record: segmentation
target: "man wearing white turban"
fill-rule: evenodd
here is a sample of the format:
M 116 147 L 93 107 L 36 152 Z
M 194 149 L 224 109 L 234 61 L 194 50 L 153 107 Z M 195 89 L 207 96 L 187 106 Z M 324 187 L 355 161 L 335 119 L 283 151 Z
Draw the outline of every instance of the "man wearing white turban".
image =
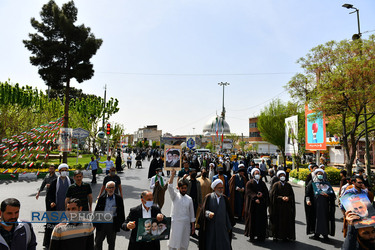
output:
M 295 198 L 294 193 L 292 187 L 286 180 L 286 172 L 280 169 L 277 173 L 278 180 L 272 187 L 270 194 L 270 209 L 269 207 L 272 235 L 275 241 L 281 239 L 284 241 L 295 240 Z
M 261 180 L 260 171 L 258 168 L 253 168 L 251 171 L 252 179 L 247 182 L 245 192 L 245 206 L 244 210 L 245 224 L 245 236 L 249 236 L 252 243 L 256 236 L 258 241 L 263 242 L 265 241 L 267 224 L 267 207 L 269 203 L 269 195 L 267 187 L 265 183 Z
M 221 179 L 217 179 L 211 183 L 211 187 L 215 192 L 210 193 L 205 197 L 200 215 L 198 221 L 199 226 L 200 224 L 199 243 L 199 250 L 210 250 L 212 249 L 223 250 L 231 249 L 231 241 L 232 229 L 235 224 L 233 216 L 228 199 L 224 194 L 224 187 L 223 183 Z

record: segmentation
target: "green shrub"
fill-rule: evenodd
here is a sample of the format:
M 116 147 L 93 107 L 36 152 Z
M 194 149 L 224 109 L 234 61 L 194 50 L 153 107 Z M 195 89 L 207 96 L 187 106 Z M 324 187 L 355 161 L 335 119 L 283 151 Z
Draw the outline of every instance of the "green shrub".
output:
M 290 177 L 294 178 L 298 178 L 298 173 L 296 169 L 292 170 L 289 174 Z
M 305 181 L 307 178 L 307 177 L 310 173 L 311 172 L 307 169 L 301 168 L 303 169 L 299 169 L 298 175 L 298 179 L 301 180 Z
M 329 181 L 331 185 L 338 185 L 340 182 L 341 177 L 340 176 L 340 170 L 334 167 L 327 167 L 326 166 L 325 171 L 327 175 L 328 181 Z

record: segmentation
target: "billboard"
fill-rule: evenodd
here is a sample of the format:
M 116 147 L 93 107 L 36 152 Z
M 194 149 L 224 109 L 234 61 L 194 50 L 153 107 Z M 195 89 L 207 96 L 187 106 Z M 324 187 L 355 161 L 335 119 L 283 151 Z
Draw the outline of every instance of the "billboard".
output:
M 305 109 L 305 127 L 306 145 L 306 149 L 309 150 L 326 150 L 326 133 L 325 118 L 323 113 L 321 112 L 316 112 L 312 110 L 309 110 L 308 106 L 306 104 Z
M 297 155 L 298 153 L 298 140 L 297 142 L 298 136 L 298 116 L 297 115 L 293 116 L 292 116 L 285 119 L 285 151 L 286 155 Z
M 196 147 L 196 142 L 195 137 L 187 137 L 186 140 L 186 144 L 189 149 L 195 149 Z

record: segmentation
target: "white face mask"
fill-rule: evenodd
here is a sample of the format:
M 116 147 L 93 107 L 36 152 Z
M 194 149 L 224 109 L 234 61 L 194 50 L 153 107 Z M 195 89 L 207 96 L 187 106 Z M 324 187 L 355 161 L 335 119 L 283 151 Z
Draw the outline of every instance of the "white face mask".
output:
M 280 180 L 284 182 L 286 178 L 285 176 L 282 176 L 281 175 Z
M 162 176 L 162 172 L 158 172 L 158 176 L 162 177 L 160 176 Z
M 67 171 L 62 171 L 60 174 L 60 176 L 65 177 L 69 174 L 68 173 Z
M 253 177 L 258 180 L 260 179 L 260 175 L 258 174 L 257 174 Z

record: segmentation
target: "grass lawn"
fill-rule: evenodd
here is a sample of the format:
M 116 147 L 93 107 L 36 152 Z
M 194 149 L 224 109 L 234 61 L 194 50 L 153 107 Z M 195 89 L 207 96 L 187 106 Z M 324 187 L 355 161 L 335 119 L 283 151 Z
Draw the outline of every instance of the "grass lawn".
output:
M 78 160 L 78 164 L 81 164 L 83 167 L 91 161 L 92 154 L 80 154 Z M 68 165 L 71 166 L 77 165 L 77 157 L 75 156 L 69 156 L 68 159 Z M 60 163 L 59 159 L 52 159 L 54 160 L 50 160 L 49 163 L 52 163 L 58 166 Z M 106 159 L 106 155 L 105 155 L 100 158 L 100 161 L 105 161 Z M 105 167 L 105 164 L 100 164 L 99 163 L 100 167 Z

